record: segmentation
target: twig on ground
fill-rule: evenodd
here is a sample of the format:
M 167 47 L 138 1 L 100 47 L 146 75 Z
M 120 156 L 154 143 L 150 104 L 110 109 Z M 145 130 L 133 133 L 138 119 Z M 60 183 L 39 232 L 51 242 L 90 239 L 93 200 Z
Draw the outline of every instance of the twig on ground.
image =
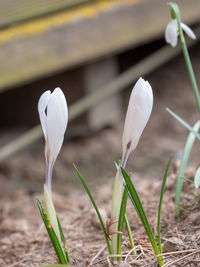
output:
M 171 264 L 174 264 L 183 260 L 184 259 L 185 259 L 199 252 L 200 252 L 200 249 L 195 249 L 197 250 L 193 252 L 178 259 L 167 263 L 162 266 L 164 267 L 171 266 Z
M 200 260 L 192 260 L 188 262 L 184 265 L 183 266 L 183 267 L 188 265 L 189 264 L 195 264 L 195 265 L 199 263 L 200 263 Z
M 138 247 L 141 251 L 141 253 L 139 256 L 138 254 L 135 260 L 138 260 L 136 259 L 140 258 L 141 255 L 145 255 L 144 251 L 143 250 L 141 245 L 139 245 L 137 246 L 131 250 L 129 252 L 126 256 L 125 259 L 125 263 L 127 263 L 128 258 L 130 255 L 133 256 L 135 255 L 131 255 L 132 251 L 137 249 Z
M 107 246 L 106 244 L 104 247 L 100 249 L 98 253 L 94 256 L 88 266 L 92 265 L 94 261 L 98 258 L 105 249 Z
M 164 256 L 169 256 L 177 254 L 189 253 L 194 252 L 200 252 L 200 250 L 198 249 L 188 249 L 190 250 L 186 250 L 176 251 L 168 252 L 156 255 L 159 257 Z

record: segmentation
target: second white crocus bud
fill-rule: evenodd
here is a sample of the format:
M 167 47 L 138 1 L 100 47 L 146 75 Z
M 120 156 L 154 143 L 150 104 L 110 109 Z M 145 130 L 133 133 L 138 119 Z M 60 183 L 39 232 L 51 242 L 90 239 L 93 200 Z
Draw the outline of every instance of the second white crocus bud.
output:
M 165 31 L 165 41 L 171 45 L 173 47 L 175 47 L 177 45 L 178 39 L 178 34 L 179 36 L 178 29 L 178 24 L 176 19 L 172 19 L 167 25 Z M 194 40 L 196 37 L 194 33 L 191 29 L 190 27 L 189 27 L 185 24 L 181 22 L 181 27 L 182 29 L 188 36 L 189 37 Z
M 139 78 L 132 91 L 129 102 L 125 120 L 124 130 L 122 138 L 122 155 L 121 166 L 125 169 L 127 161 L 131 152 L 135 149 L 138 143 L 142 133 L 149 119 L 152 110 L 153 102 L 153 94 L 152 89 L 149 83 L 142 78 Z M 113 189 L 112 202 L 111 218 L 117 221 L 119 217 L 120 210 L 123 191 L 123 179 L 122 174 L 120 168 L 119 168 L 116 175 Z M 112 250 L 113 254 L 117 254 L 117 230 L 118 224 L 114 223 L 111 227 L 112 234 Z
M 149 119 L 152 110 L 153 104 L 153 95 L 151 86 L 147 80 L 146 82 L 143 78 L 139 78 L 132 91 L 130 98 L 126 116 L 125 121 L 124 130 L 122 138 L 122 167 L 125 168 L 126 163 L 130 154 L 136 147 L 138 143 L 142 133 Z

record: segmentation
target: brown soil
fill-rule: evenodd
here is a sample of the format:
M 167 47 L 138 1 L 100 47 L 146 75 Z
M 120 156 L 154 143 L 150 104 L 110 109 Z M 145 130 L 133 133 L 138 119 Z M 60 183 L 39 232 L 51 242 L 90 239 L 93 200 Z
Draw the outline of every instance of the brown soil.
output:
M 94 197 L 98 204 L 105 221 L 110 216 L 112 185 L 115 174 L 114 160 L 120 159 L 120 141 L 124 122 L 120 122 L 115 128 L 107 129 L 87 137 L 66 142 L 55 165 L 53 183 L 55 206 L 60 218 L 68 244 L 69 253 L 72 264 L 78 266 L 107 266 L 111 264 L 105 246 L 105 240 L 98 221 L 90 202 L 72 168 L 72 163 L 75 162 L 91 187 Z M 192 90 L 189 83 L 182 57 L 178 57 L 173 61 L 146 77 L 150 82 L 154 90 L 154 111 L 137 149 L 129 161 L 128 171 L 134 171 L 133 180 L 143 203 L 153 230 L 156 236 L 157 210 L 162 180 L 165 166 L 171 153 L 177 155 L 183 149 L 187 131 L 171 117 L 165 110 L 166 105 L 171 108 L 191 124 L 194 124 L 198 117 Z M 35 267 L 40 265 L 57 263 L 56 257 L 51 245 L 37 208 L 35 199 L 36 195 L 43 201 L 42 192 L 45 174 L 45 163 L 43 153 L 44 144 L 39 142 L 31 148 L 21 153 L 0 164 L 0 184 L 1 188 L 0 225 L 0 266 Z M 161 228 L 162 234 L 163 251 L 166 255 L 165 266 L 200 266 L 200 239 L 199 190 L 194 188 L 192 183 L 184 182 L 182 198 L 182 218 L 180 222 L 175 221 L 174 204 L 174 199 L 177 169 L 178 162 L 174 161 L 168 179 L 163 203 Z M 130 253 L 131 250 L 126 231 L 124 229 L 123 242 L 123 259 L 119 266 L 156 266 L 156 261 L 149 242 L 143 228 L 131 203 L 128 203 L 128 212 L 133 232 L 135 244 L 137 248 L 137 257 Z M 199 145 L 197 141 L 192 154 L 192 160 L 185 176 L 192 181 L 195 169 L 199 163 Z M 192 50 L 192 55 L 194 66 L 199 66 L 199 60 L 200 56 L 198 46 Z

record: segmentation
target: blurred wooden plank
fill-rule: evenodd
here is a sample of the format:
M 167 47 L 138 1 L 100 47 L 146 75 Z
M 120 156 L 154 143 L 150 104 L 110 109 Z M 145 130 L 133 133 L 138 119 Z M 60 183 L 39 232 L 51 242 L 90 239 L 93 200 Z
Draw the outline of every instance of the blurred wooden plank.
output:
M 118 69 L 117 60 L 114 56 L 112 57 L 104 58 L 86 65 L 84 68 L 84 84 L 86 95 L 90 95 L 96 91 L 96 92 L 101 88 L 116 78 L 118 74 Z M 119 121 L 121 117 L 122 111 L 122 105 L 121 96 L 118 94 L 109 97 L 100 102 L 90 109 L 87 116 L 88 118 L 88 124 L 89 128 L 96 131 L 103 128 L 107 126 L 116 125 Z
M 94 107 L 101 101 L 103 101 L 109 97 L 116 95 L 120 91 L 124 89 L 131 84 L 137 79 L 139 75 L 144 76 L 163 65 L 165 63 L 171 60 L 181 52 L 181 48 L 177 46 L 173 50 L 170 46 L 166 46 L 160 49 L 127 70 L 119 75 L 113 80 L 101 88 L 97 91 L 94 91 L 79 100 L 73 104 L 69 108 L 69 121 L 71 121 L 93 107 Z M 0 148 L 0 162 L 1 162 L 22 149 L 30 145 L 39 139 L 43 136 L 41 125 L 37 125 L 30 130 L 20 136 L 9 143 Z M 189 40 L 189 44 L 188 47 L 190 47 L 198 42 L 196 41 Z M 200 28 L 197 28 L 197 32 L 200 37 Z
M 141 1 L 133 0 L 110 0 L 97 2 L 65 12 L 27 23 L 19 25 L 0 31 L 0 90 L 2 91 L 31 81 L 51 74 L 59 71 L 68 69 L 78 65 L 83 64 L 91 60 L 116 53 L 146 42 L 163 35 L 164 29 L 167 23 L 170 19 L 169 8 L 164 0 L 145 0 Z M 200 0 L 183 0 L 179 2 L 182 14 L 183 21 L 186 23 L 193 23 L 199 20 Z
M 7 27 L 13 24 L 19 23 L 23 21 L 32 19 L 52 14 L 61 11 L 67 10 L 81 5 L 86 4 L 92 1 L 98 1 L 96 0 L 16 0 L 0 0 L 0 28 Z

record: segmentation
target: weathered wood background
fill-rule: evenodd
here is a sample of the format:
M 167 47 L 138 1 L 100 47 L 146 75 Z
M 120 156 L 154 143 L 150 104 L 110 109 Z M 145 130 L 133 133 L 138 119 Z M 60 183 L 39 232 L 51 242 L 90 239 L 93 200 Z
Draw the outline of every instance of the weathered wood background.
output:
M 105 1 L 65 0 L 0 0 L 0 90 L 3 91 L 49 75 L 64 70 L 70 69 L 75 66 L 80 65 L 91 60 L 116 53 L 158 37 L 162 36 L 166 24 L 169 20 L 169 8 L 164 0 L 120 0 L 116 1 L 110 0 Z M 191 24 L 200 20 L 200 0 L 178 0 L 185 23 Z

